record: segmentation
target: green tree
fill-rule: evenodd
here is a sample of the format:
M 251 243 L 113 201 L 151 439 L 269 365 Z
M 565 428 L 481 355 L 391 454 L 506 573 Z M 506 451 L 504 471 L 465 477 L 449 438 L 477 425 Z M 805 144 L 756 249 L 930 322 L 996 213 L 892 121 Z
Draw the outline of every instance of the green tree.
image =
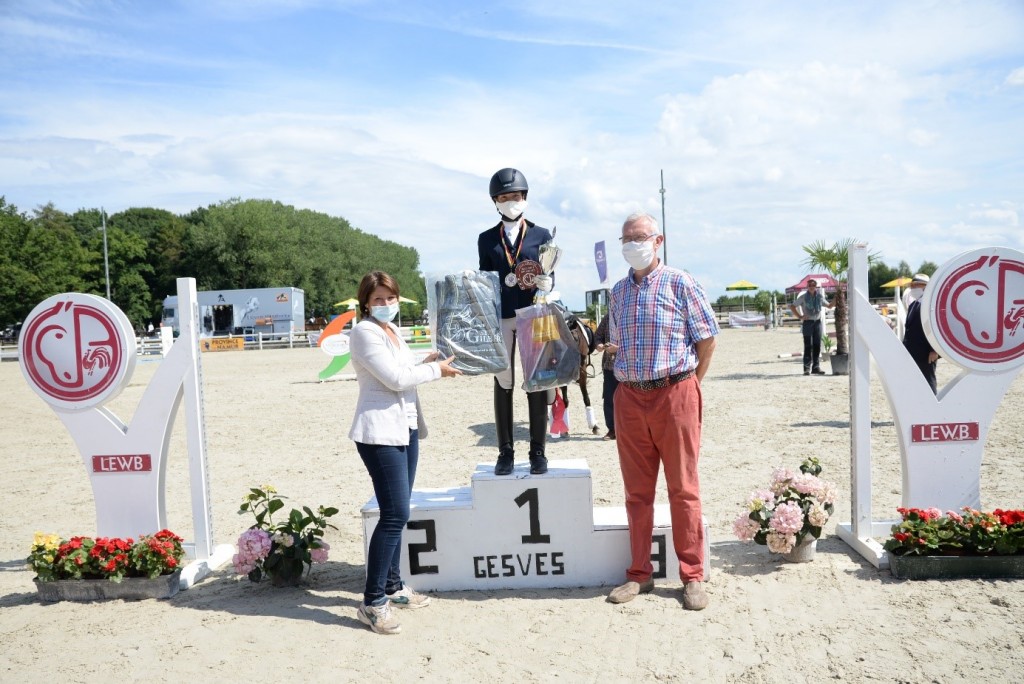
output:
M 889 282 L 898 277 L 897 270 L 880 261 L 871 265 L 868 272 L 868 286 L 870 298 L 883 298 L 891 295 L 893 290 L 881 287 L 884 284 Z
M 294 286 L 306 291 L 306 315 L 332 313 L 334 303 L 355 296 L 361 277 L 371 270 L 385 270 L 398 280 L 403 297 L 416 300 L 416 304 L 402 304 L 402 316 L 409 320 L 420 314 L 427 300 L 417 250 L 365 233 L 340 218 L 271 201 L 233 199 L 179 216 L 158 208 L 133 208 L 106 217 L 111 297 L 139 330 L 158 317 L 164 297 L 175 293 L 177 277 L 195 277 L 200 290 Z M 75 291 L 106 295 L 101 209 L 83 208 L 69 215 L 48 204 L 26 216 L 0 196 L 0 325 L 18 322 L 41 300 L 58 292 Z
M 15 206 L 6 204 L 5 198 L 0 198 L 0 323 L 7 325 L 19 322 L 41 301 L 52 295 L 68 291 L 85 291 L 83 282 L 80 276 L 86 256 L 68 216 L 50 204 L 37 208 L 30 217 L 18 212 Z
M 150 310 L 147 319 L 160 319 L 163 297 L 176 293 L 176 278 L 184 276 L 182 260 L 185 250 L 185 241 L 189 226 L 185 219 L 165 210 L 149 208 L 132 208 L 109 217 L 107 226 L 123 230 L 127 234 L 143 239 L 150 269 L 131 269 L 143 278 L 149 294 Z M 129 283 L 123 282 L 122 288 L 127 287 Z
M 154 271 L 149 259 L 146 241 L 137 234 L 107 224 L 107 251 L 109 267 L 111 301 L 123 311 L 137 331 L 143 331 L 154 319 L 153 297 L 149 283 Z M 85 280 L 90 291 L 104 295 L 106 290 L 106 271 L 103 255 L 103 233 L 98 231 L 88 241 L 89 264 L 84 270 Z
M 334 303 L 355 296 L 361 278 L 371 270 L 384 270 L 397 279 L 403 296 L 417 301 L 417 305 L 403 305 L 402 316 L 410 318 L 419 313 L 425 300 L 425 290 L 419 271 L 419 256 L 416 250 L 366 233 L 353 227 L 344 219 L 308 210 L 300 210 L 274 201 L 233 199 L 192 213 L 183 218 L 189 223 L 182 262 L 185 270 L 196 277 L 200 289 L 232 289 L 289 286 L 304 289 L 307 315 L 332 313 Z

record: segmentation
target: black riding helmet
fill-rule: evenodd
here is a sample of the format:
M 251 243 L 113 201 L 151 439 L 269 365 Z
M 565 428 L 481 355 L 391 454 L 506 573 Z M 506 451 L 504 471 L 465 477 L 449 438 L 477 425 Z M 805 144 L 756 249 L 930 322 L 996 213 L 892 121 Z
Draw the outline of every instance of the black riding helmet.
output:
M 524 175 L 516 169 L 512 168 L 503 168 L 494 174 L 491 179 L 489 189 L 492 200 L 501 194 L 519 191 L 523 193 L 524 199 L 526 198 L 529 188 Z

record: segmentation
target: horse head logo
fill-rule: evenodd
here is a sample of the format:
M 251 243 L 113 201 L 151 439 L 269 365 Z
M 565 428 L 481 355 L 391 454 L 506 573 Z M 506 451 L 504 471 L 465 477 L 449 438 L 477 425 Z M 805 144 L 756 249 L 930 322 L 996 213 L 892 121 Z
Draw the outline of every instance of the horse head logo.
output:
M 100 393 L 109 386 L 122 356 L 120 340 L 115 324 L 103 311 L 83 303 L 62 299 L 33 318 L 26 331 L 25 347 L 30 376 L 41 390 L 57 398 L 69 401 L 86 399 Z
M 964 328 L 965 334 L 970 344 L 979 349 L 994 349 L 1000 345 L 1002 340 L 1001 317 L 998 309 L 999 305 L 998 274 L 993 266 L 994 258 L 983 257 L 959 272 L 960 278 L 965 278 L 953 288 L 950 298 L 950 310 L 953 316 Z
M 997 363 L 1014 359 L 1024 354 L 1024 262 L 989 253 L 965 263 L 954 270 L 938 284 L 935 300 L 936 321 L 940 335 L 953 350 L 967 358 L 982 363 Z

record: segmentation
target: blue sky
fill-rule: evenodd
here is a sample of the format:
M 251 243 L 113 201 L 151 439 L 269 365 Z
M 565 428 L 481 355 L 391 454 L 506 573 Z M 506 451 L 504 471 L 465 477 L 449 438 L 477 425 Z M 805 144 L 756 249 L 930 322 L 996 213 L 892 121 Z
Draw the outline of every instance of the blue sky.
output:
M 570 306 L 581 307 L 584 291 L 598 286 L 593 243 L 606 240 L 612 280 L 626 273 L 616 242 L 623 218 L 636 209 L 662 216 L 658 174 L 664 169 L 668 262 L 692 271 L 715 299 L 740 278 L 780 290 L 802 278 L 803 243 L 860 237 L 889 264 L 942 262 L 968 249 L 994 244 L 1024 250 L 1024 2 L 648 2 L 557 1 L 456 2 L 369 0 L 166 0 L 159 3 L 110 0 L 1 0 L 0 10 L 0 194 L 24 211 L 52 201 L 61 210 L 103 206 L 111 213 L 136 205 L 182 212 L 234 197 L 267 198 L 345 218 L 365 231 L 417 247 L 426 274 L 476 267 L 476 236 L 498 218 L 486 193 L 490 174 L 506 165 L 522 169 L 531 184 L 529 219 L 555 227 L 566 254 L 556 284 Z

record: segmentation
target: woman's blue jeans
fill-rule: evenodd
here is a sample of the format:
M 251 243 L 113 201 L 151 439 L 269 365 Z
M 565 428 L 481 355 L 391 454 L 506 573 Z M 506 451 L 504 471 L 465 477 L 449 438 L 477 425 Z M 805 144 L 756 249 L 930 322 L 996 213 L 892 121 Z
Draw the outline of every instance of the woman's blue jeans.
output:
M 376 445 L 356 443 L 357 450 L 371 478 L 380 513 L 378 522 L 371 537 L 367 557 L 366 580 L 364 599 L 365 605 L 382 605 L 386 599 L 386 594 L 396 592 L 403 587 L 400 572 L 401 550 L 401 537 L 410 514 L 410 498 L 415 478 L 418 459 L 418 430 L 410 430 L 408 446 Z

